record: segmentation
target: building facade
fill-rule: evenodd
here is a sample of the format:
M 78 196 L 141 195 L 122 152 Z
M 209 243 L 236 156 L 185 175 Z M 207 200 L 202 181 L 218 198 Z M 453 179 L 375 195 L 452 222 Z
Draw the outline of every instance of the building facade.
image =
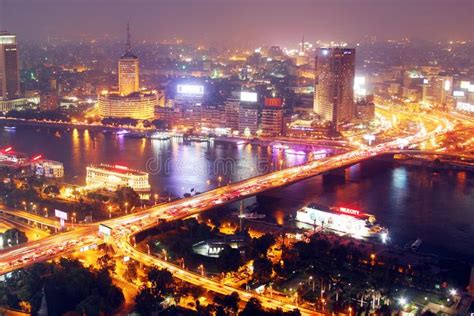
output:
M 125 96 L 135 92 L 139 91 L 139 61 L 138 57 L 134 55 L 131 51 L 131 46 L 129 26 L 127 23 L 127 39 L 126 50 L 125 54 L 120 57 L 118 64 L 118 69 L 119 91 L 120 95 Z
M 137 192 L 149 192 L 151 188 L 148 179 L 148 173 L 130 169 L 124 166 L 99 164 L 100 165 L 91 165 L 86 168 L 87 172 L 86 179 L 87 186 L 92 189 L 99 189 L 116 190 L 122 187 L 130 187 Z
M 7 32 L 0 32 L 0 100 L 10 100 L 20 98 L 19 62 L 18 59 L 18 54 L 16 40 L 16 36 Z
M 253 106 L 243 106 L 241 105 L 239 109 L 239 134 L 245 136 L 256 135 L 258 128 L 258 108 Z
M 155 115 L 155 108 L 158 103 L 157 95 L 151 92 L 146 93 L 136 92 L 125 96 L 123 96 L 117 93 L 111 93 L 103 94 L 98 97 L 98 111 L 100 116 L 117 118 L 126 117 L 140 120 L 153 119 Z
M 341 124 L 352 121 L 354 114 L 354 102 L 353 97 L 354 93 L 355 61 L 355 49 L 334 47 L 336 48 L 321 48 L 318 52 L 316 58 L 316 75 L 314 101 L 314 112 L 320 116 L 322 120 L 331 122 L 333 128 L 337 131 Z

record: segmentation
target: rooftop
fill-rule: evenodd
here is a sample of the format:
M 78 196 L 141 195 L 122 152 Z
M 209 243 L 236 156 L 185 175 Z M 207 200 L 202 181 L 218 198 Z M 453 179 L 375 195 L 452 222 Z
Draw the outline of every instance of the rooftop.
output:
M 134 175 L 141 176 L 148 175 L 147 173 L 142 171 L 131 169 L 125 166 L 119 165 L 115 165 L 99 164 L 97 165 L 91 165 L 87 168 L 101 169 L 102 170 L 111 172 L 119 174 L 130 175 Z

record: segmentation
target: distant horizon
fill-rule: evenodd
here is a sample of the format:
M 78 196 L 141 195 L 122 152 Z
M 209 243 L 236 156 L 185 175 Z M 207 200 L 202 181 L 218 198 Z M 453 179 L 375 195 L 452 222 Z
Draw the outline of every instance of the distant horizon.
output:
M 125 38 L 126 22 L 130 22 L 133 40 L 137 42 L 146 41 L 157 42 L 179 38 L 186 42 L 213 46 L 248 47 L 255 45 L 287 45 L 300 42 L 302 37 L 307 41 L 364 42 L 375 36 L 377 41 L 398 40 L 405 38 L 417 38 L 430 41 L 469 41 L 474 39 L 472 32 L 474 13 L 474 0 L 383 0 L 316 0 L 231 0 L 224 2 L 217 0 L 127 0 L 72 0 L 63 2 L 59 0 L 0 0 L 0 29 L 17 35 L 19 41 L 44 41 L 49 38 L 82 39 Z

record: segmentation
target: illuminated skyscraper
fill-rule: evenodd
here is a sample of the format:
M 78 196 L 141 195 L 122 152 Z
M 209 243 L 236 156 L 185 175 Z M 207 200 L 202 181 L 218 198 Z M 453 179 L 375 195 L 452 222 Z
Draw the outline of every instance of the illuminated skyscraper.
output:
M 126 52 L 119 60 L 118 66 L 119 70 L 119 91 L 111 91 L 113 92 L 103 91 L 98 97 L 98 112 L 101 117 L 124 118 L 131 118 L 139 120 L 148 120 L 154 118 L 155 109 L 158 105 L 158 96 L 156 91 L 145 91 L 139 89 L 139 63 L 138 58 L 131 53 L 130 36 L 129 27 L 127 24 L 127 37 Z
M 125 54 L 120 57 L 118 65 L 119 79 L 119 91 L 120 95 L 125 96 L 135 92 L 139 92 L 139 62 L 138 57 L 132 54 L 131 50 L 131 46 L 129 25 L 127 23 L 127 37 L 126 50 Z
M 0 100 L 8 100 L 15 99 L 20 97 L 19 71 L 18 64 L 18 57 L 16 41 L 16 36 L 7 32 L 0 32 Z
M 352 121 L 354 114 L 354 109 L 353 90 L 355 71 L 355 49 L 345 48 L 321 48 L 316 57 L 316 75 L 314 101 L 314 112 L 320 116 L 322 120 L 331 122 L 333 130 L 337 130 L 342 123 Z

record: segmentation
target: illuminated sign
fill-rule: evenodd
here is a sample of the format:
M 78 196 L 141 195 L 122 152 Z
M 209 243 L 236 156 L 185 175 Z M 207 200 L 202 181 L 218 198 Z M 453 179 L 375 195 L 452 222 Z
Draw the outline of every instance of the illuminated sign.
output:
M 4 153 L 8 153 L 8 152 L 12 151 L 12 147 L 6 147 L 8 148 L 4 149 Z
M 101 233 L 107 236 L 111 236 L 112 228 L 110 228 L 110 227 L 103 224 L 100 224 L 99 227 L 99 233 Z
M 247 102 L 257 102 L 258 96 L 257 98 L 257 93 L 253 92 L 251 92 L 241 91 L 240 96 L 240 101 Z
M 444 89 L 445 91 L 449 91 L 451 87 L 451 83 L 450 80 L 445 80 L 444 85 Z
M 461 89 L 469 89 L 471 84 L 470 83 L 469 81 L 461 81 L 460 86 Z
M 283 103 L 281 98 L 265 98 L 264 102 L 265 106 L 270 107 L 282 107 L 282 103 Z
M 36 161 L 42 158 L 42 155 L 38 155 L 33 158 L 32 157 L 32 161 Z
M 179 94 L 198 95 L 203 95 L 204 93 L 204 88 L 203 86 L 193 85 L 177 85 L 177 91 Z
M 360 215 L 360 211 L 344 207 L 340 207 L 339 210 L 342 214 L 343 213 L 351 215 Z
M 67 220 L 68 218 L 68 214 L 65 212 L 61 211 L 57 209 L 55 209 L 55 215 L 56 217 L 61 219 L 63 220 Z
M 453 91 L 453 96 L 456 97 L 463 97 L 465 96 L 465 92 L 461 90 L 455 90 L 457 91 Z

